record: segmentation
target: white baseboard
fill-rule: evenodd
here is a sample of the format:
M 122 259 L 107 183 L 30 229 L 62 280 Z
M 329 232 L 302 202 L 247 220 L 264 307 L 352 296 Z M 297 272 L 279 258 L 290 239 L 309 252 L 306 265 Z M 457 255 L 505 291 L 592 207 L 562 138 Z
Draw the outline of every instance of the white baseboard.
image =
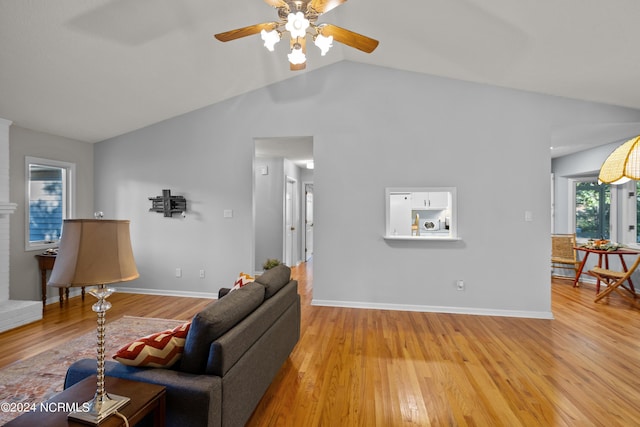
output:
M 142 288 L 120 287 L 114 287 L 116 292 L 142 294 L 151 295 L 172 296 L 181 297 L 204 298 L 217 299 L 218 296 L 217 293 L 199 292 L 184 291 L 170 290 L 163 290 Z
M 54 287 L 50 287 L 47 291 L 48 296 L 46 300 L 46 305 L 52 304 L 54 303 L 59 304 L 59 297 L 58 288 Z M 69 298 L 81 295 L 81 287 L 70 287 Z M 87 289 L 93 286 L 91 286 L 84 288 Z M 63 290 L 64 293 L 64 287 Z M 65 296 L 66 299 L 66 293 Z
M 426 312 L 456 314 L 463 314 L 489 316 L 512 317 L 542 319 L 554 319 L 552 312 L 523 311 L 513 310 L 487 309 L 460 307 L 428 306 L 418 305 L 393 304 L 379 303 L 369 303 L 345 301 L 319 300 L 313 299 L 310 305 L 317 306 L 324 306 L 350 308 L 377 309 L 384 310 Z

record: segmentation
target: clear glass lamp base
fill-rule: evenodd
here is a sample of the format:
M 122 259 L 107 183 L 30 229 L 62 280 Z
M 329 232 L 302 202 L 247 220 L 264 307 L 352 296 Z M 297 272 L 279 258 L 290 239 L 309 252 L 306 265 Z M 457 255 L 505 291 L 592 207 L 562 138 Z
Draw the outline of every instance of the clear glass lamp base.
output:
M 114 413 L 119 409 L 129 403 L 130 398 L 112 394 L 105 394 L 101 402 L 99 401 L 99 397 L 95 396 L 92 400 L 85 403 L 80 407 L 87 410 L 83 411 L 73 412 L 68 415 L 68 418 L 92 425 L 97 425 L 105 419 Z

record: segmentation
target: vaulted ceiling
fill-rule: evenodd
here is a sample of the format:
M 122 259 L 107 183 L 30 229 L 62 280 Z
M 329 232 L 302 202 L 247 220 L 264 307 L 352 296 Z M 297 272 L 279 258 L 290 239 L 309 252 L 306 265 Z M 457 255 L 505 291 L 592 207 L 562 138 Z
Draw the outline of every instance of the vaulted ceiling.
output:
M 276 10 L 259 0 L 0 0 L 0 117 L 12 120 L 19 126 L 90 142 L 100 141 L 342 60 L 347 60 L 422 73 L 640 109 L 640 54 L 637 31 L 640 2 L 633 0 L 609 0 L 605 2 L 577 0 L 532 1 L 516 0 L 351 0 L 321 16 L 318 22 L 332 23 L 381 41 L 377 49 L 370 55 L 337 43 L 324 58 L 310 45 L 306 71 L 289 71 L 286 43 L 277 44 L 275 54 L 266 51 L 258 34 L 223 44 L 212 37 L 215 33 L 277 19 Z M 614 127 L 636 128 L 637 124 L 607 124 Z

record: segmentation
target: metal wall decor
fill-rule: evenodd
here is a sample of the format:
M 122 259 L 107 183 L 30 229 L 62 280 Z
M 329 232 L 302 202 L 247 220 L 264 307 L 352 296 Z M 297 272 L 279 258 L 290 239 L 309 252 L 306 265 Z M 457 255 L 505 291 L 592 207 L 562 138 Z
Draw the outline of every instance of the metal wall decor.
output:
M 148 197 L 152 202 L 152 206 L 148 211 L 163 213 L 165 217 L 171 217 L 175 213 L 184 215 L 186 211 L 186 199 L 182 196 L 172 196 L 170 190 L 166 189 L 162 189 L 162 196 L 152 197 Z

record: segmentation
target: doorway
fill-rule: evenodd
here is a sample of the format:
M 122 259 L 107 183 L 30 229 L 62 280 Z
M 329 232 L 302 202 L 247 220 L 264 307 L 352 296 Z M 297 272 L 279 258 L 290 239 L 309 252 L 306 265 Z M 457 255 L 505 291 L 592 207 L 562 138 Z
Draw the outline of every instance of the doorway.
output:
M 253 221 L 254 247 L 253 256 L 254 272 L 259 275 L 263 270 L 262 264 L 267 260 L 275 258 L 292 267 L 307 260 L 305 250 L 307 237 L 305 184 L 313 183 L 313 137 L 266 137 L 264 138 L 255 138 L 253 197 Z

